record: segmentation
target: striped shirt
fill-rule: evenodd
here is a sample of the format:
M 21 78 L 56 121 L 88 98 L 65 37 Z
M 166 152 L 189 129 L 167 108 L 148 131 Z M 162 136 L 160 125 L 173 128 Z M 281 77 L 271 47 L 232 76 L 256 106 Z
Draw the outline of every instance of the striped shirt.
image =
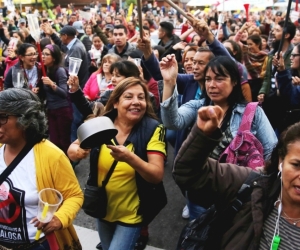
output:
M 296 226 L 291 224 L 283 218 L 281 217 L 279 221 L 279 235 L 281 239 L 280 242 L 278 250 L 293 250 L 300 249 L 300 228 Z M 267 219 L 264 223 L 262 236 L 260 242 L 259 250 L 266 250 L 270 249 L 272 241 L 274 235 L 275 225 L 277 218 L 277 210 L 278 209 L 274 208 Z

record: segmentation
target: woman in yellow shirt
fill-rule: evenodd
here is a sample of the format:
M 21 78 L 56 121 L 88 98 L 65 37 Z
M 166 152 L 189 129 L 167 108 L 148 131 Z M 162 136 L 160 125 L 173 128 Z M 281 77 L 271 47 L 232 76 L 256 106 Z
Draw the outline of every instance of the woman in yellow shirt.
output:
M 137 239 L 139 236 L 142 225 L 148 225 L 150 222 L 165 204 L 158 208 L 156 214 L 151 214 L 150 208 L 154 210 L 154 202 L 149 206 L 149 198 L 144 198 L 146 187 L 148 184 L 154 186 L 161 183 L 164 171 L 164 159 L 166 154 L 165 141 L 165 130 L 163 126 L 156 121 L 146 85 L 138 78 L 130 77 L 123 80 L 117 85 L 112 93 L 106 106 L 106 115 L 111 118 L 118 132 L 116 136 L 111 142 L 112 145 L 101 145 L 98 155 L 98 184 L 100 187 L 114 161 L 118 162 L 106 187 L 106 191 L 108 198 L 107 212 L 104 218 L 98 218 L 98 229 L 102 244 L 103 250 L 112 250 L 116 249 L 129 250 L 133 250 Z M 79 148 L 79 142 L 75 141 L 68 150 L 68 154 L 71 159 L 77 161 L 87 155 Z M 150 139 L 144 140 L 143 134 L 148 133 L 147 130 L 151 130 Z M 91 163 L 94 156 L 92 149 L 91 158 Z

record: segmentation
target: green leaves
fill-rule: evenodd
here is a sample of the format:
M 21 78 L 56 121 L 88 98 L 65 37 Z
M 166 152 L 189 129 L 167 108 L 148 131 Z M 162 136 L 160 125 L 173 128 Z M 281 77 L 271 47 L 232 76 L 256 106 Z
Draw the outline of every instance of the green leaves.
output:
M 42 0 L 41 2 L 42 6 L 44 9 L 48 9 L 54 6 L 54 5 L 51 0 Z
M 128 8 L 132 2 L 134 6 L 135 5 L 137 4 L 137 0 L 126 0 L 126 4 Z

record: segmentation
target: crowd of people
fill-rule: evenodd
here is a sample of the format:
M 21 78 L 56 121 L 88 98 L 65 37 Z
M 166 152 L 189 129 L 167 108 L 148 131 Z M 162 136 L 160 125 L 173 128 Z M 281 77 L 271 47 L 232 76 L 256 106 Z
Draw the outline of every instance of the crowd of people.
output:
M 207 10 L 187 10 L 188 20 L 172 8 L 144 2 L 142 8 L 142 23 L 138 22 L 137 8 L 125 8 L 114 1 L 107 8 L 94 1 L 80 10 L 70 3 L 65 9 L 60 6 L 40 12 L 30 7 L 29 12 L 37 15 L 40 27 L 39 50 L 25 14 L 18 11 L 2 16 L 0 23 L 0 46 L 1 56 L 0 75 L 5 89 L 0 92 L 0 192 L 0 227 L 7 232 L 0 235 L 0 249 L 54 249 L 83 249 L 72 224 L 85 199 L 73 169 L 84 159 L 89 157 L 91 170 L 87 183 L 95 182 L 100 187 L 104 184 L 107 202 L 105 214 L 96 220 L 100 243 L 95 248 L 107 250 L 143 250 L 149 238 L 148 226 L 166 204 L 167 196 L 162 183 L 168 145 L 174 148 L 173 176 L 187 202 L 182 211 L 182 217 L 191 221 L 200 216 L 214 204 L 219 212 L 237 198 L 240 188 L 253 171 L 258 176 L 253 183 L 251 196 L 231 221 L 219 220 L 222 229 L 209 242 L 205 249 L 274 249 L 274 242 L 280 237 L 279 249 L 300 249 L 300 244 L 296 236 L 300 230 L 300 147 L 300 37 L 300 20 L 293 22 L 281 11 L 269 7 L 257 13 L 234 12 L 220 13 L 213 7 Z M 222 161 L 222 155 L 240 133 L 240 127 L 249 103 L 258 102 L 249 131 L 261 145 L 263 164 L 258 167 L 242 166 Z M 91 149 L 82 149 L 76 135 L 78 127 L 85 122 L 99 116 L 107 116 L 119 133 L 108 142 Z M 45 188 L 54 188 L 62 194 L 63 202 L 50 222 L 44 223 L 38 220 L 39 192 Z M 82 60 L 77 75 L 70 74 L 69 66 L 73 58 Z M 4 176 L 4 170 L 21 157 L 14 171 Z M 36 230 L 42 230 L 41 238 L 36 239 Z M 218 23 L 220 15 L 224 16 L 224 22 Z M 24 156 L 20 156 L 27 147 L 29 152 Z M 252 152 L 245 152 L 245 158 Z

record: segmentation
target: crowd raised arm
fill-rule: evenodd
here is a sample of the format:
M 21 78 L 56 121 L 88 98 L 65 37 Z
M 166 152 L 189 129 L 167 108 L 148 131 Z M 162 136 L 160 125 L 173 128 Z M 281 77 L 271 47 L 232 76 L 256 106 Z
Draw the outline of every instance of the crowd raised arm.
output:
M 63 249 L 78 250 L 83 249 L 72 223 L 82 206 L 87 216 L 94 217 L 100 239 L 96 249 L 113 250 L 144 250 L 150 237 L 148 227 L 166 205 L 168 198 L 163 182 L 164 176 L 171 173 L 164 170 L 166 165 L 172 168 L 172 175 L 186 203 L 181 214 L 184 219 L 189 219 L 191 225 L 216 210 L 213 224 L 204 223 L 201 227 L 210 226 L 207 238 L 199 228 L 186 234 L 198 234 L 207 239 L 200 243 L 193 237 L 178 235 L 177 249 L 186 250 L 186 244 L 199 249 L 300 249 L 299 241 L 296 236 L 299 232 L 300 203 L 299 192 L 300 66 L 299 21 L 285 21 L 285 12 L 268 8 L 261 12 L 250 11 L 249 15 L 234 10 L 224 13 L 215 6 L 205 10 L 186 9 L 184 13 L 161 2 L 142 2 L 142 24 L 136 8 L 120 6 L 113 0 L 109 9 L 94 1 L 82 9 L 71 4 L 41 11 L 30 6 L 26 15 L 18 10 L 5 12 L 0 17 L 0 85 L 0 152 L 0 226 L 8 235 L 10 229 L 19 233 L 16 239 L 0 236 L 0 249 Z M 116 130 L 116 135 L 103 141 L 92 134 L 93 146 L 83 147 L 76 130 L 84 123 L 98 122 L 96 129 L 104 129 L 103 119 L 108 119 Z M 41 193 L 48 188 L 62 195 L 62 200 L 50 220 L 45 220 L 51 200 L 39 214 Z M 88 157 L 89 167 L 85 191 L 81 190 L 74 169 Z M 102 212 L 96 215 L 87 212 L 88 201 L 101 197 L 106 201 L 95 205 Z M 30 21 L 33 16 L 36 23 L 37 32 Z M 237 201 L 242 205 L 232 210 Z M 88 197 L 90 190 L 98 193 Z M 167 250 L 173 246 L 163 246 Z M 167 150 L 170 155 L 167 162 Z

